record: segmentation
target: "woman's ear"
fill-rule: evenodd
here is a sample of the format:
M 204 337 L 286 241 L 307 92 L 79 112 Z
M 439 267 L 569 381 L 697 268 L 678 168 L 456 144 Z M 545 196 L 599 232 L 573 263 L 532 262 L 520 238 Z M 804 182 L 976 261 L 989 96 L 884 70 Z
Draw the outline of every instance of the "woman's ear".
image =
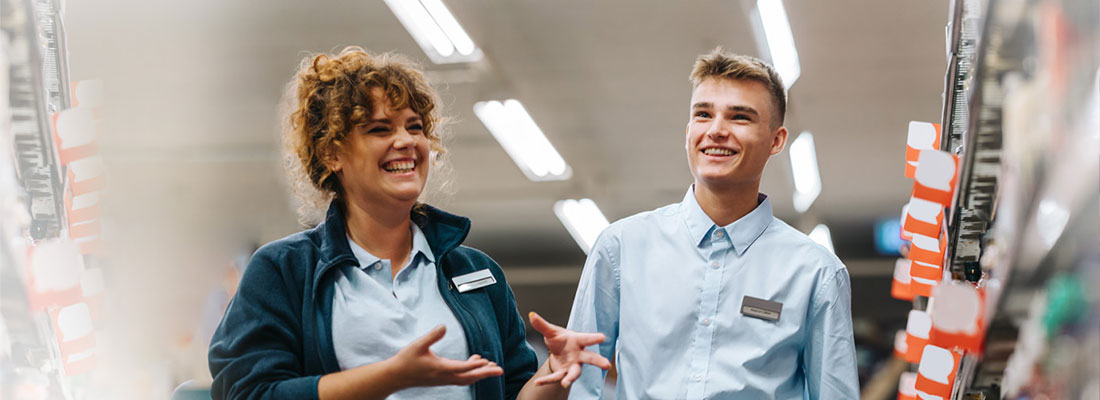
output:
M 334 173 L 339 173 L 342 169 L 343 162 L 342 161 L 342 157 L 340 155 L 339 146 L 337 145 L 335 149 L 331 149 L 322 154 L 321 157 L 322 162 L 328 169 Z

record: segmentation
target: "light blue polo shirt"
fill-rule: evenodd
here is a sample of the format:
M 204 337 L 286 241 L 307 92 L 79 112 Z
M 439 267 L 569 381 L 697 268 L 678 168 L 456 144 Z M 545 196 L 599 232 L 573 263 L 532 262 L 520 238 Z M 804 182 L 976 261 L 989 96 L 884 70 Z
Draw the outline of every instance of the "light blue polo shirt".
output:
M 390 358 L 410 343 L 424 335 L 441 323 L 448 327 L 445 336 L 429 348 L 438 356 L 451 359 L 464 360 L 470 356 L 463 328 L 439 293 L 436 262 L 424 234 L 416 224 L 410 224 L 413 237 L 413 244 L 408 265 L 393 276 L 390 260 L 383 260 L 369 253 L 349 238 L 347 243 L 360 265 L 340 267 L 335 273 L 336 278 L 332 310 L 332 335 L 335 352 L 341 371 Z M 411 388 L 396 393 L 388 399 L 472 399 L 472 387 L 440 386 Z

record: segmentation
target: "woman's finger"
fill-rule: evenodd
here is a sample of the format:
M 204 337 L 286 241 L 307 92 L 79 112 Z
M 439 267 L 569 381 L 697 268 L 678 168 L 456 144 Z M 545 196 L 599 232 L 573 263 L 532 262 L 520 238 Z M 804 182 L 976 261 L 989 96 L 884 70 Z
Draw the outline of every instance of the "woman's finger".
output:
M 439 357 L 436 362 L 437 362 L 436 367 L 440 370 L 446 373 L 453 374 L 461 373 L 473 370 L 482 367 L 491 363 L 492 362 L 484 358 L 470 359 L 464 361 L 448 359 Z
M 446 325 L 440 324 L 423 336 L 410 343 L 408 347 L 426 351 L 431 345 L 443 338 L 446 332 Z
M 563 388 L 567 388 L 580 376 L 581 370 L 581 364 L 575 363 L 570 366 L 565 376 L 561 382 Z
M 535 383 L 538 386 L 557 383 L 564 377 L 567 370 L 565 369 L 559 369 L 559 370 L 548 375 L 542 377 L 536 380 Z
M 545 337 L 553 337 L 558 331 L 564 329 L 562 328 L 550 323 L 533 311 L 529 313 L 529 319 L 533 328 L 539 332 Z
M 469 385 L 486 378 L 503 375 L 503 369 L 494 363 L 490 363 L 486 365 L 466 372 L 454 374 L 453 377 L 454 382 L 458 385 L 463 386 Z
M 611 367 L 610 363 L 608 359 L 596 353 L 588 351 L 581 352 L 578 357 L 578 360 L 583 363 L 593 365 L 605 370 L 609 369 Z

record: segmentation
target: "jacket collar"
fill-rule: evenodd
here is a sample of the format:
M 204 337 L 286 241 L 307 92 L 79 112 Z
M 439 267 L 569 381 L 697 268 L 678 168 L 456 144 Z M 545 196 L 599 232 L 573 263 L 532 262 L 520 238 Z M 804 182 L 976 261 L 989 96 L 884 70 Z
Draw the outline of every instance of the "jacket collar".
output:
M 420 204 L 411 211 L 410 218 L 422 231 L 428 246 L 438 263 L 446 253 L 462 244 L 469 232 L 471 223 L 469 219 L 446 212 L 426 204 Z M 357 262 L 348 244 L 344 208 L 340 201 L 334 199 L 330 204 L 325 220 L 313 230 L 320 236 L 320 246 L 321 258 L 314 276 L 313 286 L 315 290 L 325 272 L 331 267 L 348 262 L 353 263 Z

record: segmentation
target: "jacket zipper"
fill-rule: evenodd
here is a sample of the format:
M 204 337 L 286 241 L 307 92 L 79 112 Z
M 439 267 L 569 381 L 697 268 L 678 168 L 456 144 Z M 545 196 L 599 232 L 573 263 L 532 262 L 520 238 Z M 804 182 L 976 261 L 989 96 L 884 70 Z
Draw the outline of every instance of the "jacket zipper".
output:
M 480 332 L 486 332 L 478 319 L 474 317 L 465 305 L 460 299 L 457 292 L 457 288 L 453 285 L 453 281 L 444 274 L 444 279 L 447 283 L 450 294 L 451 301 L 448 303 L 452 310 L 460 312 L 465 315 L 467 320 L 472 320 Z M 472 328 L 462 324 L 466 336 L 468 348 L 472 354 L 476 351 L 473 341 L 474 337 L 471 333 Z M 438 270 L 442 275 L 443 269 L 443 263 L 446 256 L 449 252 L 449 250 L 439 257 L 439 266 Z M 478 400 L 478 391 L 476 381 L 472 386 L 473 398 Z M 455 309 L 457 306 L 458 310 Z

